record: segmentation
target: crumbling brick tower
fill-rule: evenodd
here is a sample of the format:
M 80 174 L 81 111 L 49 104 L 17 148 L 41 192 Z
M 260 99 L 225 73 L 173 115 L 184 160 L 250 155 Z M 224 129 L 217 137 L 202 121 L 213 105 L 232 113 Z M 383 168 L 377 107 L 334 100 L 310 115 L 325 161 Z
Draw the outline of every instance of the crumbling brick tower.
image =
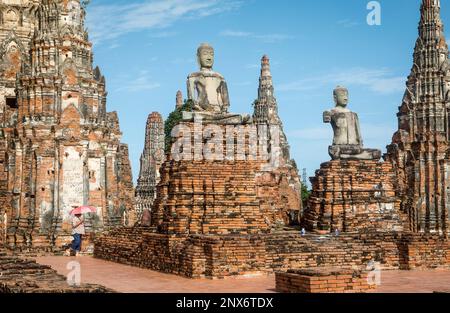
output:
M 262 138 L 268 133 L 267 129 L 275 127 L 279 136 L 280 153 L 277 167 L 269 171 L 262 171 L 257 176 L 257 192 L 258 196 L 261 200 L 261 206 L 273 224 L 285 225 L 295 223 L 299 220 L 300 210 L 302 209 L 301 192 L 301 183 L 297 166 L 294 160 L 290 158 L 290 147 L 283 128 L 283 124 L 278 114 L 278 105 L 275 97 L 269 57 L 265 54 L 261 60 L 261 72 L 259 80 L 258 97 L 253 104 L 254 108 L 253 121 L 256 125 L 259 132 L 259 137 Z M 267 138 L 268 145 L 272 138 Z
M 29 7 L 25 8 L 14 25 L 13 13 L 7 13 L 9 24 L 3 24 L 1 35 L 10 39 L 2 42 L 1 52 L 2 65 L 16 70 L 14 80 L 15 94 L 11 94 L 13 74 L 9 75 L 7 81 L 2 80 L 1 87 L 8 93 L 0 97 L 3 113 L 0 146 L 1 181 L 0 202 L 6 206 L 8 231 L 7 239 L 10 246 L 47 246 L 58 245 L 70 234 L 69 213 L 73 206 L 90 205 L 98 208 L 97 214 L 88 222 L 93 229 L 101 229 L 121 224 L 124 211 L 132 209 L 134 197 L 127 146 L 120 143 L 121 134 L 117 114 L 106 112 L 105 79 L 98 68 L 92 68 L 92 47 L 84 26 L 85 11 L 79 1 L 42 0 L 29 2 Z M 29 37 L 19 35 L 25 33 L 24 27 L 28 27 Z
M 412 231 L 419 232 L 440 233 L 449 234 L 450 186 L 450 126 L 450 65 L 448 57 L 449 52 L 444 33 L 444 27 L 440 17 L 440 0 L 423 0 L 421 8 L 421 18 L 419 26 L 419 37 L 416 44 L 414 54 L 414 64 L 406 85 L 407 85 L 402 104 L 399 108 L 398 119 L 398 130 L 393 137 L 392 144 L 388 146 L 387 159 L 392 162 L 397 173 L 399 194 L 402 201 L 402 209 L 409 215 L 409 226 Z
M 164 161 L 165 157 L 164 148 L 164 123 L 161 115 L 157 112 L 153 112 L 148 117 L 146 127 L 146 132 L 144 149 L 140 159 L 140 172 L 136 189 L 136 210 L 139 217 L 144 210 L 150 210 L 156 195 L 156 186 L 160 181 L 159 169 Z

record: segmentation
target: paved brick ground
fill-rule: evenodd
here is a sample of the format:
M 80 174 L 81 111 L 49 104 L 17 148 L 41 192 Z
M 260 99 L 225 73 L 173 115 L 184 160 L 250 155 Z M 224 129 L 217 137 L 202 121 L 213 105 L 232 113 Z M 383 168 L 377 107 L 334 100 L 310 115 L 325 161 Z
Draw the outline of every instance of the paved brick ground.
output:
M 233 293 L 237 292 L 252 293 L 274 293 L 275 283 L 273 275 L 257 277 L 237 278 L 222 280 L 193 280 L 171 275 L 100 260 L 85 256 L 76 258 L 48 256 L 35 259 L 40 263 L 51 266 L 61 274 L 65 275 L 70 271 L 66 268 L 68 261 L 75 260 L 80 261 L 82 282 L 100 284 L 120 292 L 131 292 L 166 293 L 170 292 L 185 293 L 206 293 L 210 292 L 223 293 Z M 450 286 L 450 270 L 433 270 L 429 271 L 382 271 L 381 284 L 375 292 L 421 292 L 425 293 L 442 290 L 448 290 Z

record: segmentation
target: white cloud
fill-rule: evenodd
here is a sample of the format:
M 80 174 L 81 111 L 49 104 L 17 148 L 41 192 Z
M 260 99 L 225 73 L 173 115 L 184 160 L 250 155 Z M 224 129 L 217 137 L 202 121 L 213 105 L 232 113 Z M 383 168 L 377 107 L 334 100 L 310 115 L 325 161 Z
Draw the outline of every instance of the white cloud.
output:
M 112 44 L 108 46 L 108 50 L 109 49 L 113 50 L 118 48 L 122 46 L 118 43 L 117 42 L 113 42 Z
M 252 36 L 252 33 L 248 32 L 238 31 L 228 30 L 226 30 L 220 33 L 221 36 L 234 37 L 248 37 Z
M 242 5 L 241 1 L 235 0 L 152 0 L 144 2 L 138 1 L 134 1 L 130 4 L 122 5 L 117 4 L 99 5 L 94 4 L 88 7 L 88 24 L 90 29 L 91 39 L 96 43 L 105 40 L 110 40 L 131 32 L 146 30 L 167 28 L 182 19 L 194 19 L 218 14 L 228 11 L 237 9 Z
M 286 34 L 279 34 L 275 33 L 271 34 L 257 34 L 249 32 L 241 31 L 229 30 L 225 30 L 220 33 L 221 36 L 230 37 L 247 38 L 251 38 L 255 39 L 260 40 L 266 43 L 274 43 L 293 38 L 294 37 Z
M 163 32 L 155 33 L 150 35 L 151 38 L 167 38 L 176 36 L 179 33 L 173 32 L 169 32 L 165 31 L 167 32 Z
M 358 67 L 345 70 L 335 70 L 330 73 L 318 76 L 304 78 L 293 82 L 282 84 L 277 88 L 280 91 L 306 91 L 318 89 L 330 84 L 349 86 L 360 86 L 365 87 L 372 91 L 384 94 L 387 94 L 404 91 L 406 78 L 402 76 L 394 76 L 391 71 L 387 69 L 371 69 Z
M 269 43 L 273 43 L 290 39 L 294 38 L 294 37 L 289 35 L 283 34 L 266 34 L 262 35 L 255 35 L 254 37 L 263 41 L 264 42 Z
M 136 78 L 132 80 L 127 80 L 127 82 L 122 84 L 117 90 L 116 88 L 116 92 L 122 91 L 135 92 L 150 90 L 158 88 L 161 86 L 160 83 L 153 81 L 148 71 L 144 70 L 143 70 L 138 73 L 138 74 Z
M 345 19 L 338 21 L 337 24 L 344 27 L 345 28 L 349 28 L 354 27 L 360 25 L 360 23 L 355 21 L 353 21 L 349 19 Z

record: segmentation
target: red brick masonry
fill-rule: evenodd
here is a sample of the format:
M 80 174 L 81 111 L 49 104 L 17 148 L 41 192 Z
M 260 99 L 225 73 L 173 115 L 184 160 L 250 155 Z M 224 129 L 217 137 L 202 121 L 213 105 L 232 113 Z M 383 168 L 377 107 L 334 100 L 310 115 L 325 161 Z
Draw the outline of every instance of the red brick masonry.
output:
M 213 278 L 222 278 L 232 276 L 317 267 L 336 266 L 365 268 L 370 261 L 379 262 L 382 269 L 450 268 L 450 248 L 449 241 L 438 236 L 414 234 L 382 233 L 348 234 L 337 237 L 312 235 L 303 237 L 297 232 L 284 232 L 254 235 L 198 235 L 180 236 L 160 234 L 151 228 L 123 228 L 96 238 L 94 256 L 98 258 L 184 276 L 194 278 L 206 277 Z
M 315 269 L 291 270 L 287 272 L 277 272 L 275 277 L 276 281 L 276 289 L 278 292 L 289 293 L 362 293 L 376 288 L 376 284 L 368 284 L 368 272 L 349 269 L 335 268 L 319 268 Z

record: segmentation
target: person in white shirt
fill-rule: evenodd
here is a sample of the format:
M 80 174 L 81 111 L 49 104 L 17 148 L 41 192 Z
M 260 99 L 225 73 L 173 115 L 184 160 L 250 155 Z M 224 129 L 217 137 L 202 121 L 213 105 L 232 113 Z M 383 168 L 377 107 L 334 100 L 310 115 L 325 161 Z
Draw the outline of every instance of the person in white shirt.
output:
M 76 255 L 78 255 L 81 250 L 82 236 L 85 235 L 85 227 L 84 222 L 85 222 L 83 217 L 81 214 L 77 214 L 73 217 L 72 222 L 72 235 L 74 239 L 72 243 L 72 250 L 75 251 Z

